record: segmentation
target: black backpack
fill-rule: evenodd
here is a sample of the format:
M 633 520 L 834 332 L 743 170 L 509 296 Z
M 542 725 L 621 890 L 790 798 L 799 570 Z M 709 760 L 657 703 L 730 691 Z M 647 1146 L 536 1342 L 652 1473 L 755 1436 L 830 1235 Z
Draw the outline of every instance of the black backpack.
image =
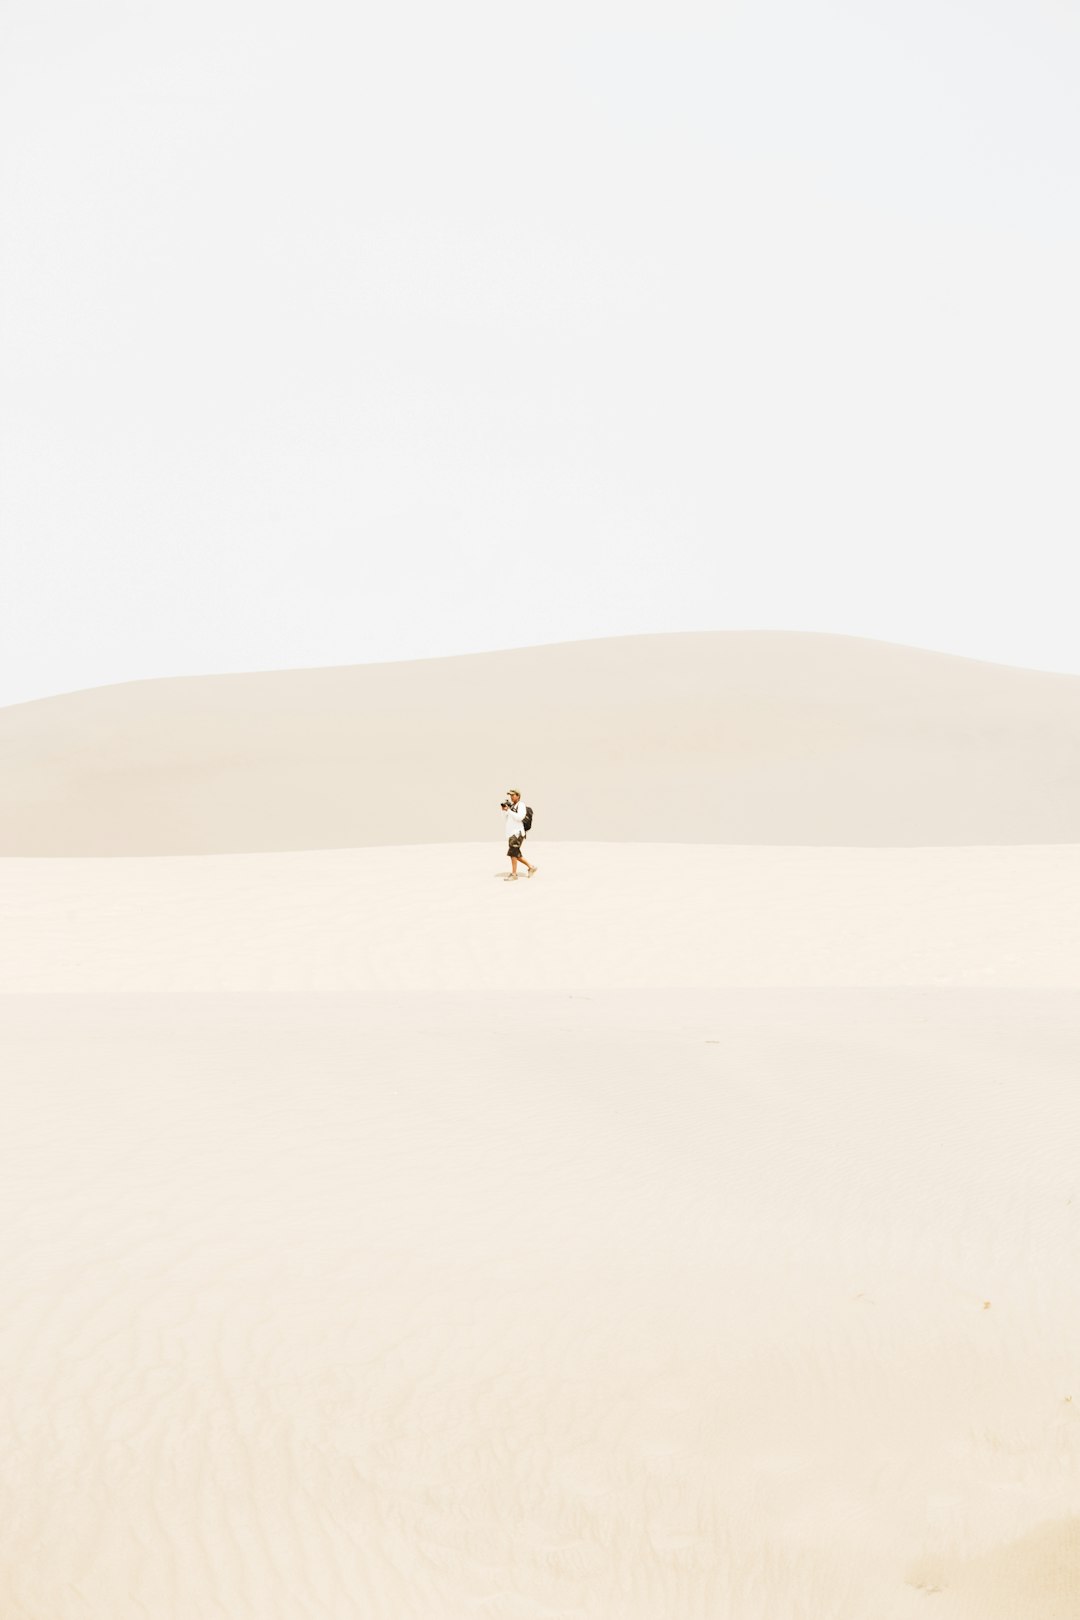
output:
M 522 824 L 523 831 L 527 832 L 531 829 L 533 817 L 533 811 L 531 807 L 526 806 Z

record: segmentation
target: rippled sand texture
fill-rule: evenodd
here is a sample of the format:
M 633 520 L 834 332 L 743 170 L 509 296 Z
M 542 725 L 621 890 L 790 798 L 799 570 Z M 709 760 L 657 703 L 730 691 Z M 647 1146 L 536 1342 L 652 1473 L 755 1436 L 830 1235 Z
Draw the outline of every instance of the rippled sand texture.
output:
M 906 1620 L 1075 1620 L 1080 1502 L 1080 1008 L 1074 991 L 928 989 L 340 994 L 27 994 L 0 1002 L 2 1093 L 0 1297 L 0 1613 L 8 1620 L 354 1620 L 357 1615 L 443 1620 Z

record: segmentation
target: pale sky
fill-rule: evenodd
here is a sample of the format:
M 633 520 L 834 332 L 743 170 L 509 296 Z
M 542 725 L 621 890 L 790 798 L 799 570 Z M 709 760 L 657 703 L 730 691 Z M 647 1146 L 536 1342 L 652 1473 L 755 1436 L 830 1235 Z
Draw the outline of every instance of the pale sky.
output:
M 397 659 L 635 632 L 762 628 L 842 632 L 1045 669 L 1080 672 L 1074 564 L 1080 537 L 1080 9 L 1070 0 L 735 0 L 700 6 L 361 3 L 356 0 L 9 0 L 2 10 L 3 242 L 0 258 L 3 591 L 0 595 L 0 703 L 139 677 Z

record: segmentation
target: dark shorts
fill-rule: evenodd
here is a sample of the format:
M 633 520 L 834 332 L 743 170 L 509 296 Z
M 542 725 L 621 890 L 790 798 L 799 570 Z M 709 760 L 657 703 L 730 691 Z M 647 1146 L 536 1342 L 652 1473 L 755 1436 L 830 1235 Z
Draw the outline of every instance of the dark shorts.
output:
M 511 835 L 508 842 L 508 855 L 511 859 L 516 858 L 524 860 L 522 852 L 522 846 L 527 835 L 523 834 Z

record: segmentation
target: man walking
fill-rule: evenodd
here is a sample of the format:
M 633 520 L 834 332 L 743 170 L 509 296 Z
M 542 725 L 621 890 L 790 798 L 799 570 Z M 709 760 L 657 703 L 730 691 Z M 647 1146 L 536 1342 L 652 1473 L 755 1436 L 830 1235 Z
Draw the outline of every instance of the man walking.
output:
M 518 790 L 508 790 L 507 797 L 500 806 L 506 814 L 506 823 L 508 835 L 508 856 L 511 862 L 511 873 L 507 876 L 506 881 L 516 881 L 519 875 L 517 869 L 519 861 L 526 866 L 530 879 L 538 869 L 529 863 L 522 850 L 526 835 L 524 824 L 527 808 L 521 801 L 521 796 Z

